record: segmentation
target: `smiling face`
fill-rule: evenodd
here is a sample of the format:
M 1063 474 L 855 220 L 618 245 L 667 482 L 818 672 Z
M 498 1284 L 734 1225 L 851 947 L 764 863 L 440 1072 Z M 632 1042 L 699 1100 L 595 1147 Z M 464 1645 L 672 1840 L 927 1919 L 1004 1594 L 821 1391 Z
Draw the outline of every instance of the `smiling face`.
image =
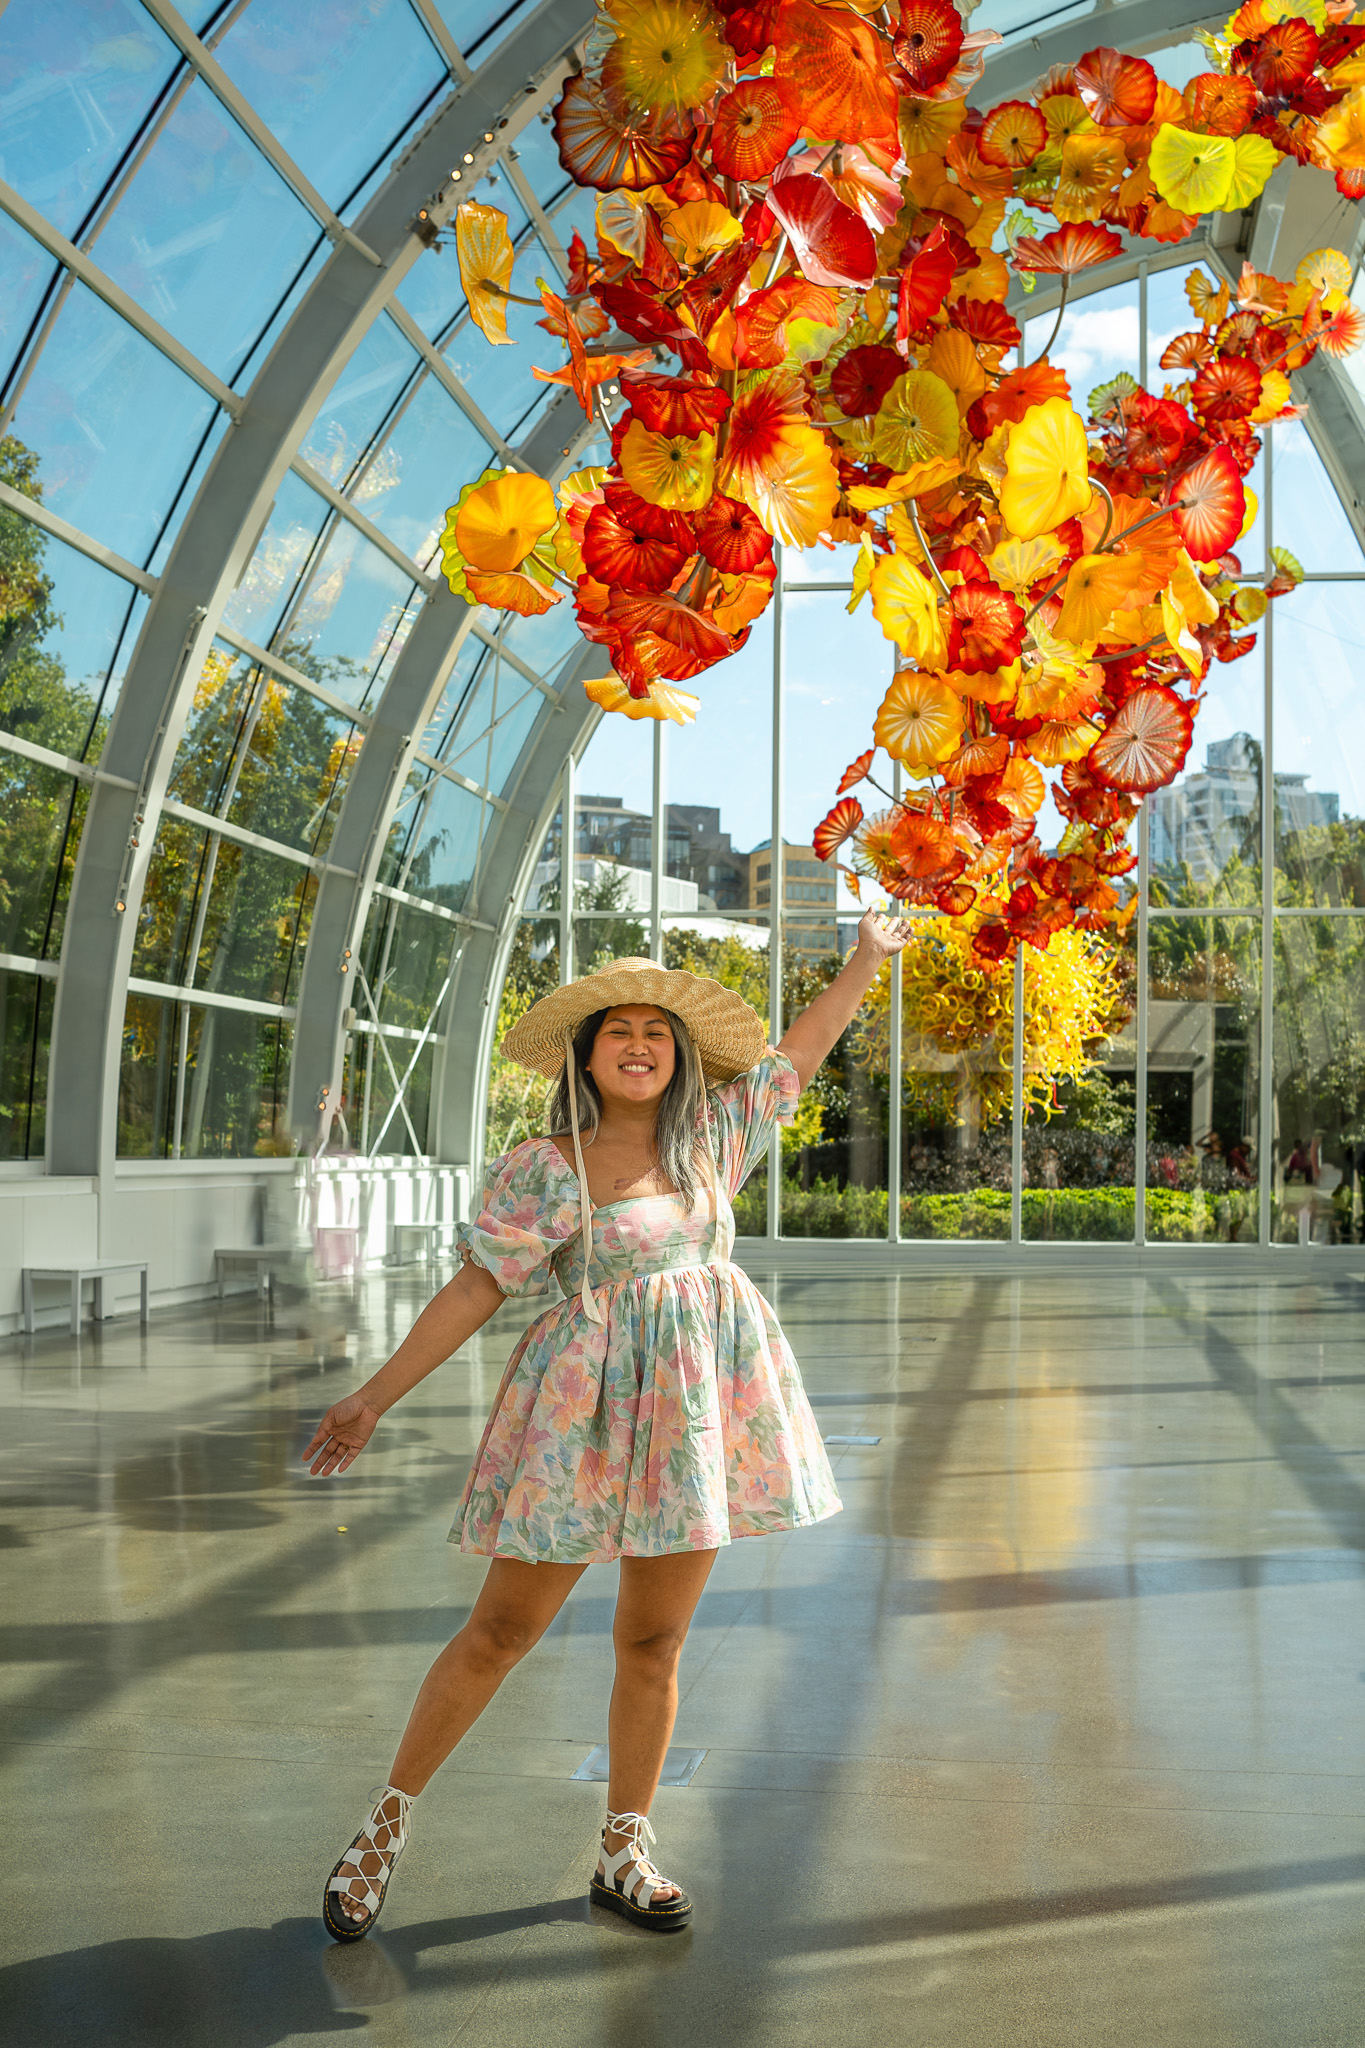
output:
M 671 1027 L 660 1009 L 647 1005 L 627 1005 L 610 1009 L 597 1033 L 588 1067 L 604 1106 L 614 1103 L 636 1106 L 660 1101 L 676 1071 L 676 1047 Z

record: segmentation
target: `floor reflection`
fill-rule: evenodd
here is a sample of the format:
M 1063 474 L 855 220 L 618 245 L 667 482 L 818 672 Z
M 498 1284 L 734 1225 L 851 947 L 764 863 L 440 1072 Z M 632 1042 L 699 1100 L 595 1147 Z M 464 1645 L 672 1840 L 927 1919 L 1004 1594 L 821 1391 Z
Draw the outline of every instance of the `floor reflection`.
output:
M 734 1545 L 720 1558 L 685 1656 L 677 1742 L 708 1752 L 691 1785 L 659 1794 L 661 1851 L 697 1901 L 690 1934 L 661 1943 L 587 1907 L 602 1789 L 570 1775 L 604 1731 L 614 1573 L 595 1570 L 428 1794 L 378 1935 L 343 1951 L 315 1918 L 324 1875 L 353 1829 L 432 1651 L 460 1625 L 483 1571 L 443 1542 L 470 1454 L 522 1315 L 512 1307 L 394 1416 L 345 1482 L 310 1484 L 296 1460 L 319 1412 L 394 1344 L 421 1305 L 417 1275 L 378 1277 L 278 1326 L 252 1297 L 83 1333 L 48 1332 L 0 1350 L 8 1454 L 0 1487 L 0 1736 L 9 1808 L 7 1917 L 0 1938 L 0 2040 L 31 2048 L 93 2038 L 114 2048 L 258 2048 L 349 2039 L 546 2048 L 792 2048 L 906 2036 L 934 2044 L 1268 2048 L 1303 2039 L 1354 2048 L 1364 1976 L 1357 1930 L 1365 1886 L 1365 1450 L 1364 1291 L 1351 1281 L 964 1276 L 845 1281 L 755 1275 L 778 1305 L 828 1433 L 881 1439 L 836 1451 L 845 1513 L 812 1531 Z

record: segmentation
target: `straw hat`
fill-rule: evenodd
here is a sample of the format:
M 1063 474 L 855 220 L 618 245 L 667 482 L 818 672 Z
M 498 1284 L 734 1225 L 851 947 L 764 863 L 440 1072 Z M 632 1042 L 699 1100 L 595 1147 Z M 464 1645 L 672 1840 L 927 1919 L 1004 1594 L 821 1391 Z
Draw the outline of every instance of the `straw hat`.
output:
M 627 958 L 606 962 L 591 973 L 539 999 L 505 1037 L 500 1048 L 505 1056 L 552 1079 L 564 1065 L 565 1041 L 584 1019 L 603 1009 L 627 1005 L 650 1005 L 671 1011 L 685 1023 L 698 1050 L 706 1080 L 714 1084 L 730 1080 L 757 1064 L 766 1044 L 766 1028 L 754 1008 L 736 992 L 709 978 L 681 970 L 667 970 L 646 959 Z

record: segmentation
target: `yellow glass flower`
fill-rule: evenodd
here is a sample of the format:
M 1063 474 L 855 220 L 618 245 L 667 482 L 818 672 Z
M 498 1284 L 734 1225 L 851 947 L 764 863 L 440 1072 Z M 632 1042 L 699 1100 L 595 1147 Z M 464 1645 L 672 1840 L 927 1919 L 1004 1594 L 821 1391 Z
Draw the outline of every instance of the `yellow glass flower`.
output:
M 915 464 L 956 454 L 959 436 L 959 411 L 953 392 L 941 378 L 929 371 L 913 370 L 899 377 L 889 390 L 877 415 L 873 442 L 876 458 L 895 471 L 905 471 Z
M 986 559 L 986 566 L 995 582 L 1006 589 L 1017 594 L 1030 589 L 1050 573 L 1063 558 L 1065 550 L 1053 534 L 1044 534 L 1027 541 L 1008 539 L 998 545 Z
M 1000 509 L 1010 533 L 1020 540 L 1032 540 L 1086 509 L 1092 495 L 1088 472 L 1088 451 L 1083 424 L 1072 406 L 1059 396 L 1029 409 L 1011 432 L 1006 455 L 1006 472 L 1000 495 Z
M 1365 168 L 1365 85 L 1357 85 L 1342 102 L 1318 122 L 1316 139 L 1319 147 L 1339 168 L 1356 169 Z
M 1282 154 L 1265 138 L 1255 133 L 1244 133 L 1234 139 L 1235 160 L 1230 184 L 1223 204 L 1229 211 L 1247 207 L 1259 196 L 1274 169 L 1282 159 Z
M 1229 290 L 1226 282 L 1214 283 L 1202 270 L 1194 269 L 1187 278 L 1185 285 L 1186 294 L 1195 316 L 1204 324 L 1220 323 L 1227 314 L 1229 303 Z
M 1047 795 L 1046 783 L 1041 773 L 1032 761 L 1021 755 L 1014 755 L 1004 770 L 998 792 L 998 800 L 1018 818 L 1036 817 Z
M 887 638 L 892 640 L 905 655 L 929 669 L 940 669 L 946 659 L 947 635 L 939 609 L 937 589 L 927 576 L 900 552 L 878 556 L 872 569 L 870 585 L 874 615 Z
M 613 670 L 606 675 L 586 681 L 583 687 L 588 698 L 608 712 L 622 713 L 630 720 L 652 719 L 658 721 L 669 721 L 685 726 L 694 723 L 699 702 L 698 697 L 660 679 L 652 681 L 644 698 L 632 698 L 627 686 Z
M 499 209 L 476 202 L 465 202 L 456 211 L 456 248 L 462 283 L 472 319 L 491 344 L 511 344 L 506 323 L 506 300 L 516 256 L 507 229 L 506 217 Z
M 1126 172 L 1127 162 L 1122 143 L 1114 138 L 1092 133 L 1069 136 L 1062 144 L 1060 168 L 1052 210 L 1060 222 L 1081 222 L 1096 218 L 1100 209 Z
M 739 490 L 772 537 L 786 544 L 802 548 L 814 545 L 833 520 L 839 497 L 838 474 L 825 437 L 813 427 L 788 428 L 759 468 L 746 477 Z
M 1030 758 L 1048 767 L 1056 767 L 1066 762 L 1084 759 L 1101 734 L 1101 728 L 1086 719 L 1048 721 L 1025 739 L 1023 745 Z
M 901 99 L 897 121 L 906 162 L 928 153 L 941 153 L 951 139 L 961 128 L 966 116 L 966 99 L 939 101 L 924 99 Z
M 652 433 L 637 419 L 632 421 L 622 444 L 620 460 L 624 478 L 637 495 L 648 502 L 672 510 L 699 510 L 710 498 L 714 482 L 715 436 L 674 436 Z
M 1295 283 L 1323 293 L 1335 290 L 1349 295 L 1352 279 L 1350 263 L 1341 251 L 1332 247 L 1325 247 L 1312 252 L 1301 260 L 1296 269 Z
M 1095 643 L 1102 639 L 1111 615 L 1146 577 L 1146 566 L 1141 555 L 1090 554 L 1079 557 L 1068 573 L 1062 609 L 1055 628 L 1058 638 L 1074 643 Z
M 1192 133 L 1164 122 L 1158 129 L 1150 151 L 1149 164 L 1152 180 L 1161 197 L 1174 209 L 1194 216 L 1221 209 L 1227 202 L 1236 166 L 1236 152 L 1233 138 Z
M 664 239 L 681 264 L 693 268 L 699 267 L 711 257 L 740 239 L 742 231 L 740 221 L 723 205 L 706 201 L 688 201 L 670 214 L 664 225 Z
M 878 712 L 874 725 L 874 740 L 911 771 L 931 768 L 952 754 L 961 742 L 964 714 L 963 703 L 954 690 L 937 675 L 905 669 L 896 676 Z
M 1249 417 L 1255 423 L 1266 423 L 1276 418 L 1292 401 L 1292 389 L 1289 378 L 1282 372 L 1274 369 L 1263 372 L 1260 401 Z
M 986 374 L 979 360 L 976 346 L 967 335 L 954 328 L 947 328 L 936 335 L 924 365 L 925 369 L 940 378 L 954 394 L 960 414 L 964 415 L 986 389 Z
M 603 83 L 645 112 L 686 114 L 707 102 L 720 82 L 732 53 L 720 34 L 715 12 L 705 0 L 608 0 L 607 10 L 618 31 L 618 38 L 607 52 L 603 68 Z
M 519 472 L 507 472 L 479 486 L 464 498 L 455 518 L 455 542 L 469 569 L 489 574 L 502 574 L 517 569 L 538 542 L 556 523 L 557 513 L 553 489 L 543 478 Z

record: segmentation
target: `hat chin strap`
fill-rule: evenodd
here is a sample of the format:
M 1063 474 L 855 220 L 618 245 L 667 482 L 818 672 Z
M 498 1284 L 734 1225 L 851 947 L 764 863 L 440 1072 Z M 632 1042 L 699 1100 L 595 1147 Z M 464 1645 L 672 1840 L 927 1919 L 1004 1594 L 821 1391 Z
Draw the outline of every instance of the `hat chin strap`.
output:
M 694 1041 L 691 1048 L 700 1096 L 703 1143 L 708 1171 L 713 1227 L 713 1262 L 723 1273 L 728 1267 L 733 1241 L 733 1229 L 725 1226 L 721 1218 L 721 1195 L 718 1164 L 711 1142 L 707 1087 L 699 1052 Z
M 587 1319 L 601 1326 L 604 1319 L 591 1287 L 588 1274 L 593 1248 L 592 1223 L 592 1206 L 581 1144 L 576 1086 L 576 1064 L 571 1034 L 565 1034 L 565 1060 L 576 1172 L 580 1189 L 580 1222 L 584 1267 L 580 1296 Z

